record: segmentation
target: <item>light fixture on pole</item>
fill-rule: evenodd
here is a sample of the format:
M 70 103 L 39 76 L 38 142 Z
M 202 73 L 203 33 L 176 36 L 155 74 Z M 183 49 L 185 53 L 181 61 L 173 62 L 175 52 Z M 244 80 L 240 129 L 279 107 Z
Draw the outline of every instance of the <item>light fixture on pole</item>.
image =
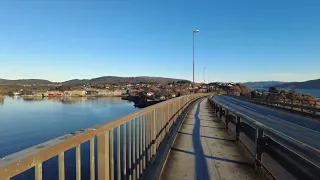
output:
M 193 89 L 193 93 L 195 93 L 194 82 L 194 77 L 195 63 L 195 34 L 199 32 L 199 30 L 194 30 L 193 33 L 193 87 L 192 85 Z
M 205 73 L 206 67 L 204 67 L 204 73 L 203 71 L 204 75 L 203 77 L 204 79 L 204 85 L 206 82 L 205 77 Z

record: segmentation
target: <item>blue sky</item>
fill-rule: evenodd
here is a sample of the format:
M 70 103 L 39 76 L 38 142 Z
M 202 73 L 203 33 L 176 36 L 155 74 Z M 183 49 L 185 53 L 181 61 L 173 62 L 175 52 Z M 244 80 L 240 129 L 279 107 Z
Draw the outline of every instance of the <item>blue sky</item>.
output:
M 92 78 L 106 75 L 123 76 L 139 76 L 144 75 L 192 79 L 192 30 L 197 29 L 201 30 L 196 36 L 196 81 L 203 81 L 203 67 L 207 66 L 206 75 L 207 81 L 232 81 L 236 82 L 268 80 L 295 81 L 301 81 L 320 78 L 320 1 L 316 0 L 305 1 L 285 0 L 252 0 L 248 1 L 230 0 L 192 1 L 181 0 L 173 1 L 106 0 L 102 1 L 76 0 L 65 1 L 59 0 L 19 0 L 0 0 L 0 78 L 14 79 L 25 78 L 41 78 L 56 81 L 61 81 L 77 78 Z

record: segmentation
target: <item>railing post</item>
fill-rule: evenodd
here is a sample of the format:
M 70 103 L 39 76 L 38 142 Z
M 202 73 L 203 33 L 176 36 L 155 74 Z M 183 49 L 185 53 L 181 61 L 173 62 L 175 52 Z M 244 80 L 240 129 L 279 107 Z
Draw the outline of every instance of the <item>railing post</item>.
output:
M 141 117 L 137 117 L 135 125 L 136 127 L 136 135 L 135 133 L 136 137 L 136 179 L 139 179 L 140 175 L 140 151 L 139 153 L 140 147 L 140 134 L 139 136 L 140 130 L 139 126 L 140 118 Z
M 215 110 L 216 108 L 215 113 L 216 117 L 218 117 L 219 108 L 217 104 L 216 106 Z
M 90 138 L 90 180 L 95 180 L 95 164 L 94 149 L 94 141 L 95 141 L 93 137 L 91 140 Z
M 146 125 L 147 129 L 147 140 L 148 144 L 147 142 L 148 157 L 148 162 L 150 161 L 151 157 L 151 147 L 152 147 L 151 145 L 152 141 L 151 134 L 152 130 L 151 132 L 151 119 L 152 113 L 149 112 L 147 118 L 148 116 L 147 121 L 147 127 Z
M 165 116 L 167 117 L 164 117 L 168 120 L 166 120 L 167 124 L 166 128 L 166 132 L 170 132 L 169 131 L 171 128 L 171 123 L 169 115 L 170 109 L 169 103 L 168 105 L 167 103 L 166 111 L 166 115 Z
M 123 176 L 125 180 L 127 177 L 127 166 L 126 159 L 127 149 L 126 134 L 126 130 L 127 132 L 126 127 L 127 123 L 124 123 L 123 128 Z
M 117 176 L 118 180 L 121 180 L 121 126 L 120 124 L 117 128 Z
M 77 180 L 81 180 L 81 148 L 80 150 L 81 144 L 78 144 L 76 147 L 76 178 Z
M 112 180 L 114 180 L 114 128 L 111 128 L 110 133 L 110 142 L 109 140 L 110 146 L 110 165 L 109 163 L 110 167 L 110 175 Z
M 157 149 L 156 144 L 157 146 L 156 141 L 156 119 L 155 121 L 156 117 L 156 112 L 154 108 L 152 118 L 152 142 L 153 140 L 152 148 L 152 155 L 153 157 L 156 153 L 156 147 Z
M 39 163 L 35 166 L 35 180 L 42 180 L 42 163 L 41 162 Z
M 139 175 L 140 173 L 139 178 L 143 171 L 143 116 L 140 116 L 139 119 L 139 126 L 140 124 L 139 133 L 140 138 L 139 142 L 140 148 L 139 147 L 140 151 L 139 159 L 140 159 L 139 163 L 140 167 L 139 168 L 140 172 Z
M 257 130 L 256 128 L 255 139 L 255 166 L 261 167 L 262 150 L 263 150 L 262 144 L 263 142 L 263 130 L 258 128 Z
M 130 120 L 128 123 L 128 179 L 131 180 L 132 180 L 132 171 L 133 173 L 132 169 L 133 165 L 132 167 L 132 121 L 134 120 Z
M 222 114 L 223 110 L 221 106 L 219 111 L 220 121 L 222 120 Z
M 239 141 L 239 138 L 241 129 L 240 116 L 237 116 L 236 119 L 236 141 Z
M 147 169 L 146 168 L 147 158 L 147 117 L 148 113 L 147 113 L 142 117 L 144 117 L 143 120 L 143 170 Z
M 64 156 L 64 152 L 62 152 L 58 155 L 58 159 L 59 165 L 58 165 L 59 167 L 59 180 L 65 180 L 65 169 Z
M 179 98 L 178 102 L 179 100 L 179 117 L 181 114 L 182 107 L 181 104 L 181 98 Z
M 131 174 L 133 180 L 136 180 L 136 157 L 135 159 L 136 151 L 135 153 L 136 149 L 135 151 L 136 147 L 136 125 L 135 121 L 136 123 L 136 118 L 132 120 L 132 140 L 133 138 L 132 143 L 132 172 L 131 170 L 132 174 L 132 176 Z
M 107 131 L 98 136 L 97 137 L 97 143 L 98 153 L 97 151 L 98 159 L 98 180 L 105 180 L 110 179 L 109 174 L 109 132 Z
M 225 115 L 225 120 L 226 118 L 225 124 L 225 128 L 228 129 L 228 124 L 230 116 L 229 115 L 229 111 L 228 110 L 224 111 L 226 112 Z

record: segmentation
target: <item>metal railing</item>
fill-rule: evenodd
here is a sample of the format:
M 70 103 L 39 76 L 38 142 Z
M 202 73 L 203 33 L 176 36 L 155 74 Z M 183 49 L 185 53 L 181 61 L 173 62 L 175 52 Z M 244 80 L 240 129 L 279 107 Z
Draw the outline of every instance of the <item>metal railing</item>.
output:
M 0 159 L 0 179 L 7 180 L 28 170 L 34 167 L 34 179 L 41 180 L 43 171 L 42 164 L 52 158 L 58 156 L 58 174 L 59 180 L 65 180 L 65 152 L 75 147 L 76 158 L 75 162 L 76 176 L 77 180 L 81 180 L 81 145 L 86 142 L 90 141 L 90 179 L 93 180 L 97 177 L 99 180 L 114 179 L 140 179 L 150 164 L 152 157 L 156 155 L 159 146 L 167 134 L 170 130 L 172 125 L 183 110 L 195 99 L 201 97 L 208 95 L 206 94 L 192 94 L 171 99 L 167 101 L 151 106 L 140 111 L 100 125 L 63 136 L 13 154 Z
M 290 99 L 281 99 L 284 101 L 275 100 L 271 100 L 255 98 L 251 98 L 238 96 L 234 96 L 234 97 L 251 102 L 256 103 L 269 105 L 277 107 L 281 107 L 286 109 L 298 111 L 303 112 L 308 112 L 312 114 L 318 114 L 319 116 L 320 110 L 320 106 L 317 104 L 320 104 L 320 102 L 318 101 L 313 101 L 315 102 L 313 106 L 308 106 L 296 103 L 292 103 L 294 102 Z
M 308 145 L 284 134 L 269 127 L 262 123 L 257 119 L 253 119 L 243 114 L 223 103 L 221 103 L 212 97 L 210 101 L 214 110 L 221 120 L 225 117 L 225 125 L 227 130 L 230 123 L 234 124 L 235 130 L 236 140 L 241 142 L 246 148 L 250 149 L 250 145 L 240 139 L 240 133 L 243 133 L 254 142 L 253 152 L 251 152 L 254 158 L 254 164 L 258 167 L 264 166 L 263 167 L 270 172 L 264 165 L 262 154 L 266 153 L 279 163 L 285 169 L 299 179 L 320 179 L 320 150 L 314 147 Z

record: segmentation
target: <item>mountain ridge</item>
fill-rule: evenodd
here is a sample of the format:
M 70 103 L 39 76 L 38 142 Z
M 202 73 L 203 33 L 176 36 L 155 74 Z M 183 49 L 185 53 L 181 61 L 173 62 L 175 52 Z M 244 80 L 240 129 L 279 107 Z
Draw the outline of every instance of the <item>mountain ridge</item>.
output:
M 88 79 L 73 79 L 61 82 L 53 82 L 48 80 L 42 79 L 19 79 L 15 80 L 3 79 L 0 78 L 0 85 L 25 85 L 34 84 L 38 85 L 43 84 L 53 84 L 72 85 L 79 85 L 91 83 L 107 83 L 105 84 L 112 83 L 145 83 L 149 82 L 164 83 L 174 82 L 181 81 L 188 81 L 184 79 L 169 78 L 165 77 L 140 76 L 134 77 L 129 77 L 109 76 L 102 76 L 100 77 Z
M 280 85 L 274 86 L 278 88 L 283 88 L 300 89 L 320 89 L 320 79 L 316 79 L 314 80 L 310 80 L 302 82 L 295 82 L 287 83 Z
M 288 82 L 276 81 L 257 81 L 255 82 L 245 82 L 244 84 L 248 86 L 248 87 L 252 89 L 257 88 L 269 88 L 271 86 L 275 86 L 285 84 Z

